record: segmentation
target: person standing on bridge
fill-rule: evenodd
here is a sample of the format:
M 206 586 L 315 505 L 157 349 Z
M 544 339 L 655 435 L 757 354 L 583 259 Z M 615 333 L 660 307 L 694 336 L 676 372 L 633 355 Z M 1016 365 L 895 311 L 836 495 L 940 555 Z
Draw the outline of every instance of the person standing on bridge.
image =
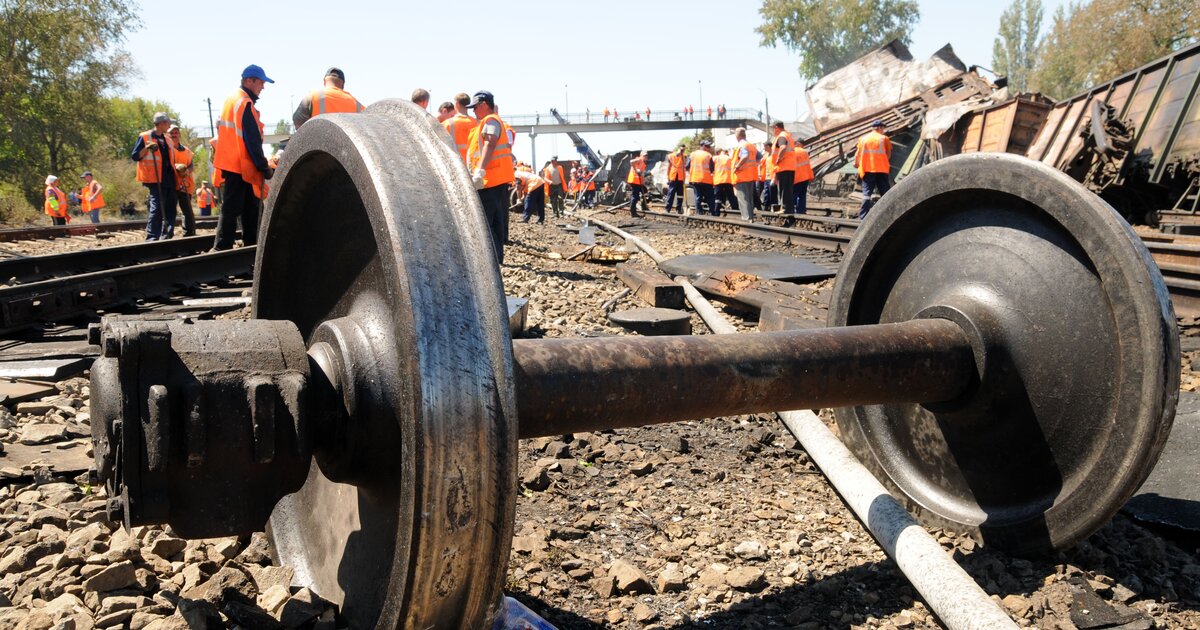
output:
M 48 175 L 45 181 L 44 202 L 44 213 L 51 217 L 54 226 L 65 225 L 69 222 L 68 197 L 61 189 L 58 184 L 59 178 L 54 175 Z
M 710 212 L 718 217 L 720 212 L 716 211 L 713 187 L 713 156 L 707 149 L 712 146 L 710 141 L 702 140 L 699 147 L 690 154 L 685 164 L 693 190 L 695 201 L 696 215 L 702 215 Z
M 772 164 L 775 180 L 778 185 L 778 196 L 786 215 L 794 215 L 794 193 L 793 189 L 795 170 L 795 163 L 794 142 L 789 132 L 787 132 L 782 121 L 776 121 L 773 126 L 775 133 L 775 138 L 772 150 Z
M 500 117 L 491 92 L 478 90 L 473 96 L 468 108 L 472 108 L 479 123 L 471 132 L 468 140 L 467 165 L 478 193 L 490 229 L 498 265 L 503 265 L 504 247 L 508 237 L 508 213 L 510 188 L 515 179 L 515 159 L 513 154 L 514 132 Z
M 100 223 L 100 210 L 106 206 L 103 194 L 103 186 L 95 180 L 91 171 L 86 171 L 81 175 L 84 182 L 81 192 L 81 208 L 83 212 L 88 214 L 91 221 L 94 224 Z
M 644 198 L 646 191 L 644 183 L 644 177 L 646 169 L 646 164 L 647 152 L 643 150 L 639 155 L 631 160 L 627 181 L 630 187 L 631 193 L 629 210 L 632 217 L 637 217 L 639 216 L 636 210 L 638 202 L 642 200 L 643 206 L 643 210 L 648 210 Z
M 563 169 L 561 165 L 559 165 L 557 156 L 552 156 L 551 163 L 543 169 L 541 176 L 547 183 L 547 190 L 551 204 L 553 215 L 556 219 L 564 215 L 564 194 L 565 177 Z
M 739 145 L 732 165 L 735 193 L 742 220 L 752 221 L 754 217 L 755 197 L 755 190 L 758 178 L 759 166 L 758 152 L 754 144 L 746 140 L 746 130 L 743 126 L 735 129 L 735 138 Z
M 166 112 L 156 112 L 153 118 L 153 129 L 140 133 L 132 151 L 131 158 L 137 165 L 136 178 L 148 189 L 149 203 L 146 241 L 152 241 L 172 237 L 177 203 L 175 197 L 176 186 L 174 146 L 165 135 L 172 122 Z
M 331 67 L 325 73 L 322 88 L 305 95 L 293 114 L 293 124 L 295 129 L 299 130 L 303 124 L 312 118 L 323 114 L 338 113 L 355 113 L 363 111 L 363 105 L 345 89 L 345 76 L 343 71 L 336 67 Z
M 466 93 L 457 93 L 454 98 L 454 115 L 442 121 L 443 126 L 453 140 L 456 148 L 465 164 L 467 160 L 467 148 L 470 132 L 478 125 L 478 121 L 471 117 L 467 111 L 471 99 Z
M 802 141 L 796 139 L 795 144 L 794 206 L 796 214 L 801 215 L 806 214 L 807 189 L 814 177 L 814 173 L 811 167 L 809 154 L 804 147 Z
M 273 83 L 260 66 L 251 64 L 242 71 L 240 87 L 225 100 L 217 126 L 217 140 L 213 164 L 223 180 L 222 199 L 222 211 L 219 216 L 214 243 L 214 250 L 227 250 L 233 248 L 239 218 L 242 226 L 242 241 L 246 246 L 257 245 L 260 200 L 267 198 L 267 182 L 275 173 L 263 152 L 263 126 L 256 104 L 267 82 Z
M 604 123 L 609 123 L 610 111 L 608 107 L 604 107 L 606 108 L 603 111 L 603 119 Z
M 865 219 L 873 204 L 890 189 L 890 156 L 892 144 L 889 138 L 884 134 L 885 126 L 881 119 L 872 122 L 872 130 L 858 140 L 855 156 L 855 165 L 862 183 L 863 199 L 857 219 Z
M 684 197 L 684 183 L 686 175 L 685 164 L 686 159 L 684 146 L 680 145 L 675 152 L 668 155 L 667 192 L 665 202 L 665 211 L 669 213 L 673 204 L 677 201 L 678 214 L 683 215 Z
M 193 152 L 182 143 L 180 127 L 173 124 L 168 131 L 168 137 L 176 150 L 175 167 L 177 178 L 177 192 L 176 196 L 179 209 L 182 211 L 184 223 L 184 237 L 194 236 L 196 229 L 195 215 L 191 203 L 191 199 L 194 192 L 194 179 Z

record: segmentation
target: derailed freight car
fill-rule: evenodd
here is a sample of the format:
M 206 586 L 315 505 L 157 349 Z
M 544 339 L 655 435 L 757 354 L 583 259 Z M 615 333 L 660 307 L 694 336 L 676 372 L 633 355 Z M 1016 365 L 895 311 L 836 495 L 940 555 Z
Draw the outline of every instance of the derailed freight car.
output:
M 1048 113 L 1040 132 L 1025 155 L 1066 172 L 1106 199 L 1132 222 L 1199 221 L 1200 149 L 1200 44 L 1195 44 L 1058 103 Z

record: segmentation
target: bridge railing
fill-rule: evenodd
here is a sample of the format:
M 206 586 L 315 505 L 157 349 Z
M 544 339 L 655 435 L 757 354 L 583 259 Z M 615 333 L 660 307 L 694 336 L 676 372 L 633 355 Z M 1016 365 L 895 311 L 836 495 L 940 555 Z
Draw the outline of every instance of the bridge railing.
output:
M 602 110 L 596 111 L 572 112 L 568 114 L 558 114 L 570 124 L 592 124 L 626 122 L 660 122 L 697 120 L 738 119 L 747 119 L 765 121 L 765 115 L 761 110 L 750 108 L 729 108 L 722 117 L 714 106 L 710 116 L 706 106 L 705 110 L 696 109 L 693 114 L 687 114 L 684 110 L 650 111 L 649 116 L 644 108 L 640 110 L 617 110 L 615 116 L 611 109 L 606 119 Z M 502 116 L 509 125 L 549 125 L 560 124 L 554 115 L 548 112 L 544 113 Z

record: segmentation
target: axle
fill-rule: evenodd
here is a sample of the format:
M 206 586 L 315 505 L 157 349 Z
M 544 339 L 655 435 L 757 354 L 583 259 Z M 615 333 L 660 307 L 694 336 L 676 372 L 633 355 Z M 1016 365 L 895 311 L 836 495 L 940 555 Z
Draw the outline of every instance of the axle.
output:
M 104 392 L 111 403 L 97 405 L 92 426 L 98 469 L 110 487 L 110 516 L 129 525 L 169 522 L 182 536 L 202 538 L 261 530 L 276 501 L 302 487 L 314 456 L 328 479 L 358 485 L 372 481 L 391 465 L 399 450 L 395 424 L 371 421 L 369 389 L 381 377 L 359 322 L 349 317 L 325 321 L 311 337 L 308 348 L 291 322 L 259 320 L 224 322 L 107 321 L 92 339 L 104 349 L 93 370 L 93 391 Z M 518 340 L 512 345 L 520 437 L 525 438 L 766 411 L 902 402 L 938 403 L 956 398 L 977 378 L 971 344 L 958 324 L 944 319 L 921 319 L 895 324 L 712 337 L 633 338 L 580 340 Z M 422 395 L 455 395 L 439 391 Z
M 938 319 L 924 319 L 892 324 L 723 336 L 628 337 L 603 339 L 515 340 L 513 347 L 521 439 L 759 412 L 904 402 L 944 402 L 961 394 L 975 375 L 974 355 L 965 334 L 956 323 Z

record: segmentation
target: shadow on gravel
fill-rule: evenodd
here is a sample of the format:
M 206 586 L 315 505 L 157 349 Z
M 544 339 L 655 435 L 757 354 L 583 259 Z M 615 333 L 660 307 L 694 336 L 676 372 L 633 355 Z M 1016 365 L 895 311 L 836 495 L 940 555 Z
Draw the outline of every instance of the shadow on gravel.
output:
M 681 622 L 668 615 L 652 621 L 657 625 L 678 630 L 686 629 L 794 627 L 812 623 L 813 627 L 825 629 L 849 628 L 862 625 L 868 615 L 881 620 L 911 607 L 915 594 L 891 561 L 879 563 L 867 563 L 812 581 L 746 599 L 724 610 Z M 607 610 L 620 607 L 625 615 L 624 620 L 612 626 L 587 619 L 575 613 L 548 606 L 544 601 L 519 592 L 508 593 L 561 630 L 592 630 L 626 626 L 632 623 L 631 614 L 617 597 L 608 601 L 596 600 L 596 607 Z

